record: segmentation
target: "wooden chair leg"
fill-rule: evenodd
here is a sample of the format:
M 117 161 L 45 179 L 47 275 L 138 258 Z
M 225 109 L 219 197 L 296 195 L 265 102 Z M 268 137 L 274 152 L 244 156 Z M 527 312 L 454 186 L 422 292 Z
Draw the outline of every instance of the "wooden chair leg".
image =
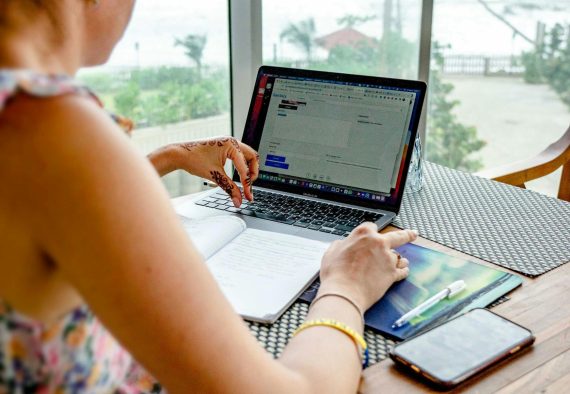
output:
M 558 196 L 558 198 L 570 202 L 570 160 L 563 167 Z

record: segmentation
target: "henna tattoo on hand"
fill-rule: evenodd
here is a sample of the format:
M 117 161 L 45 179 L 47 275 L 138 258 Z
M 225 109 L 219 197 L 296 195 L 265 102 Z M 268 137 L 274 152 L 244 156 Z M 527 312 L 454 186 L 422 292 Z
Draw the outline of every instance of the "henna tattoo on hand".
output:
M 251 191 L 253 191 L 253 187 L 251 179 L 251 174 L 249 169 L 248 169 L 246 183 L 250 188 Z M 246 161 L 247 165 L 248 168 L 251 168 L 251 165 L 253 161 L 253 159 L 251 159 Z M 259 154 L 256 153 L 256 159 L 258 163 L 259 161 Z
M 232 137 L 230 139 L 230 143 L 235 147 L 238 152 L 242 152 L 241 151 L 239 144 L 239 143 L 236 138 Z
M 238 141 L 233 137 L 224 137 L 222 138 L 218 138 L 217 141 L 218 146 L 220 147 L 224 146 L 227 142 L 229 142 L 239 151 L 241 151 L 239 145 Z
M 217 145 L 219 147 L 223 147 L 228 141 L 239 151 L 241 151 L 239 145 L 238 141 L 233 137 L 223 137 L 221 138 L 217 138 L 206 140 L 198 141 L 194 141 L 178 144 L 183 148 L 189 151 L 191 151 L 198 146 L 207 146 L 207 145 L 212 147 Z
M 231 139 L 229 137 L 225 137 L 223 138 L 219 138 L 217 141 L 218 147 L 220 147 L 225 146 L 223 145 Z
M 251 185 L 251 173 L 249 169 L 248 169 L 246 173 L 246 175 L 245 184 L 249 186 Z
M 232 193 L 234 188 L 234 186 L 229 180 L 226 176 L 222 175 L 219 171 L 210 171 L 210 175 L 212 176 L 213 181 L 232 197 Z
M 208 144 L 208 142 L 206 141 L 190 141 L 192 142 L 183 143 L 178 145 L 180 146 L 188 151 L 192 151 L 195 147 L 200 146 L 204 146 Z

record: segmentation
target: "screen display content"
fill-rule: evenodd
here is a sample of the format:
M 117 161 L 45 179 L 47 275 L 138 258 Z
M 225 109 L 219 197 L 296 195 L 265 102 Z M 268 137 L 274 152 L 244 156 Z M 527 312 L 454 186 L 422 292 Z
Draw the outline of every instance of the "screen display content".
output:
M 260 158 L 260 180 L 266 182 L 311 190 L 324 194 L 330 193 L 372 203 L 395 200 L 401 182 L 406 153 L 412 137 L 414 120 L 419 112 L 423 96 L 421 91 L 416 89 L 357 82 L 304 77 L 267 73 L 259 75 L 256 95 L 251 108 L 244 140 L 259 150 Z

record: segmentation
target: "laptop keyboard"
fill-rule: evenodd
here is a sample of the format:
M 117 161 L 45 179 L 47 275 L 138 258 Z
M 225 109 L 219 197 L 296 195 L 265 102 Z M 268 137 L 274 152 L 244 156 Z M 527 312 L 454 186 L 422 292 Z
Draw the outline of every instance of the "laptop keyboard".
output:
M 240 208 L 236 208 L 227 194 L 221 191 L 196 202 L 197 205 L 278 222 L 286 224 L 337 235 L 346 236 L 358 225 L 366 221 L 375 222 L 384 215 L 378 213 L 313 201 L 270 192 L 255 190 L 255 202 L 244 201 Z

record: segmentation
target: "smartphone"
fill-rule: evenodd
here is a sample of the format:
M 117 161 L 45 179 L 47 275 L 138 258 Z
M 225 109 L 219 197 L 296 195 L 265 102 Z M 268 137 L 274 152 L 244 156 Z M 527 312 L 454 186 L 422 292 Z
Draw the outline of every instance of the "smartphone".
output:
M 429 381 L 440 389 L 450 389 L 454 387 L 496 363 L 513 355 L 532 344 L 535 338 L 529 330 L 486 309 L 477 308 L 436 327 L 415 336 L 395 346 L 389 356 L 398 364 Z

